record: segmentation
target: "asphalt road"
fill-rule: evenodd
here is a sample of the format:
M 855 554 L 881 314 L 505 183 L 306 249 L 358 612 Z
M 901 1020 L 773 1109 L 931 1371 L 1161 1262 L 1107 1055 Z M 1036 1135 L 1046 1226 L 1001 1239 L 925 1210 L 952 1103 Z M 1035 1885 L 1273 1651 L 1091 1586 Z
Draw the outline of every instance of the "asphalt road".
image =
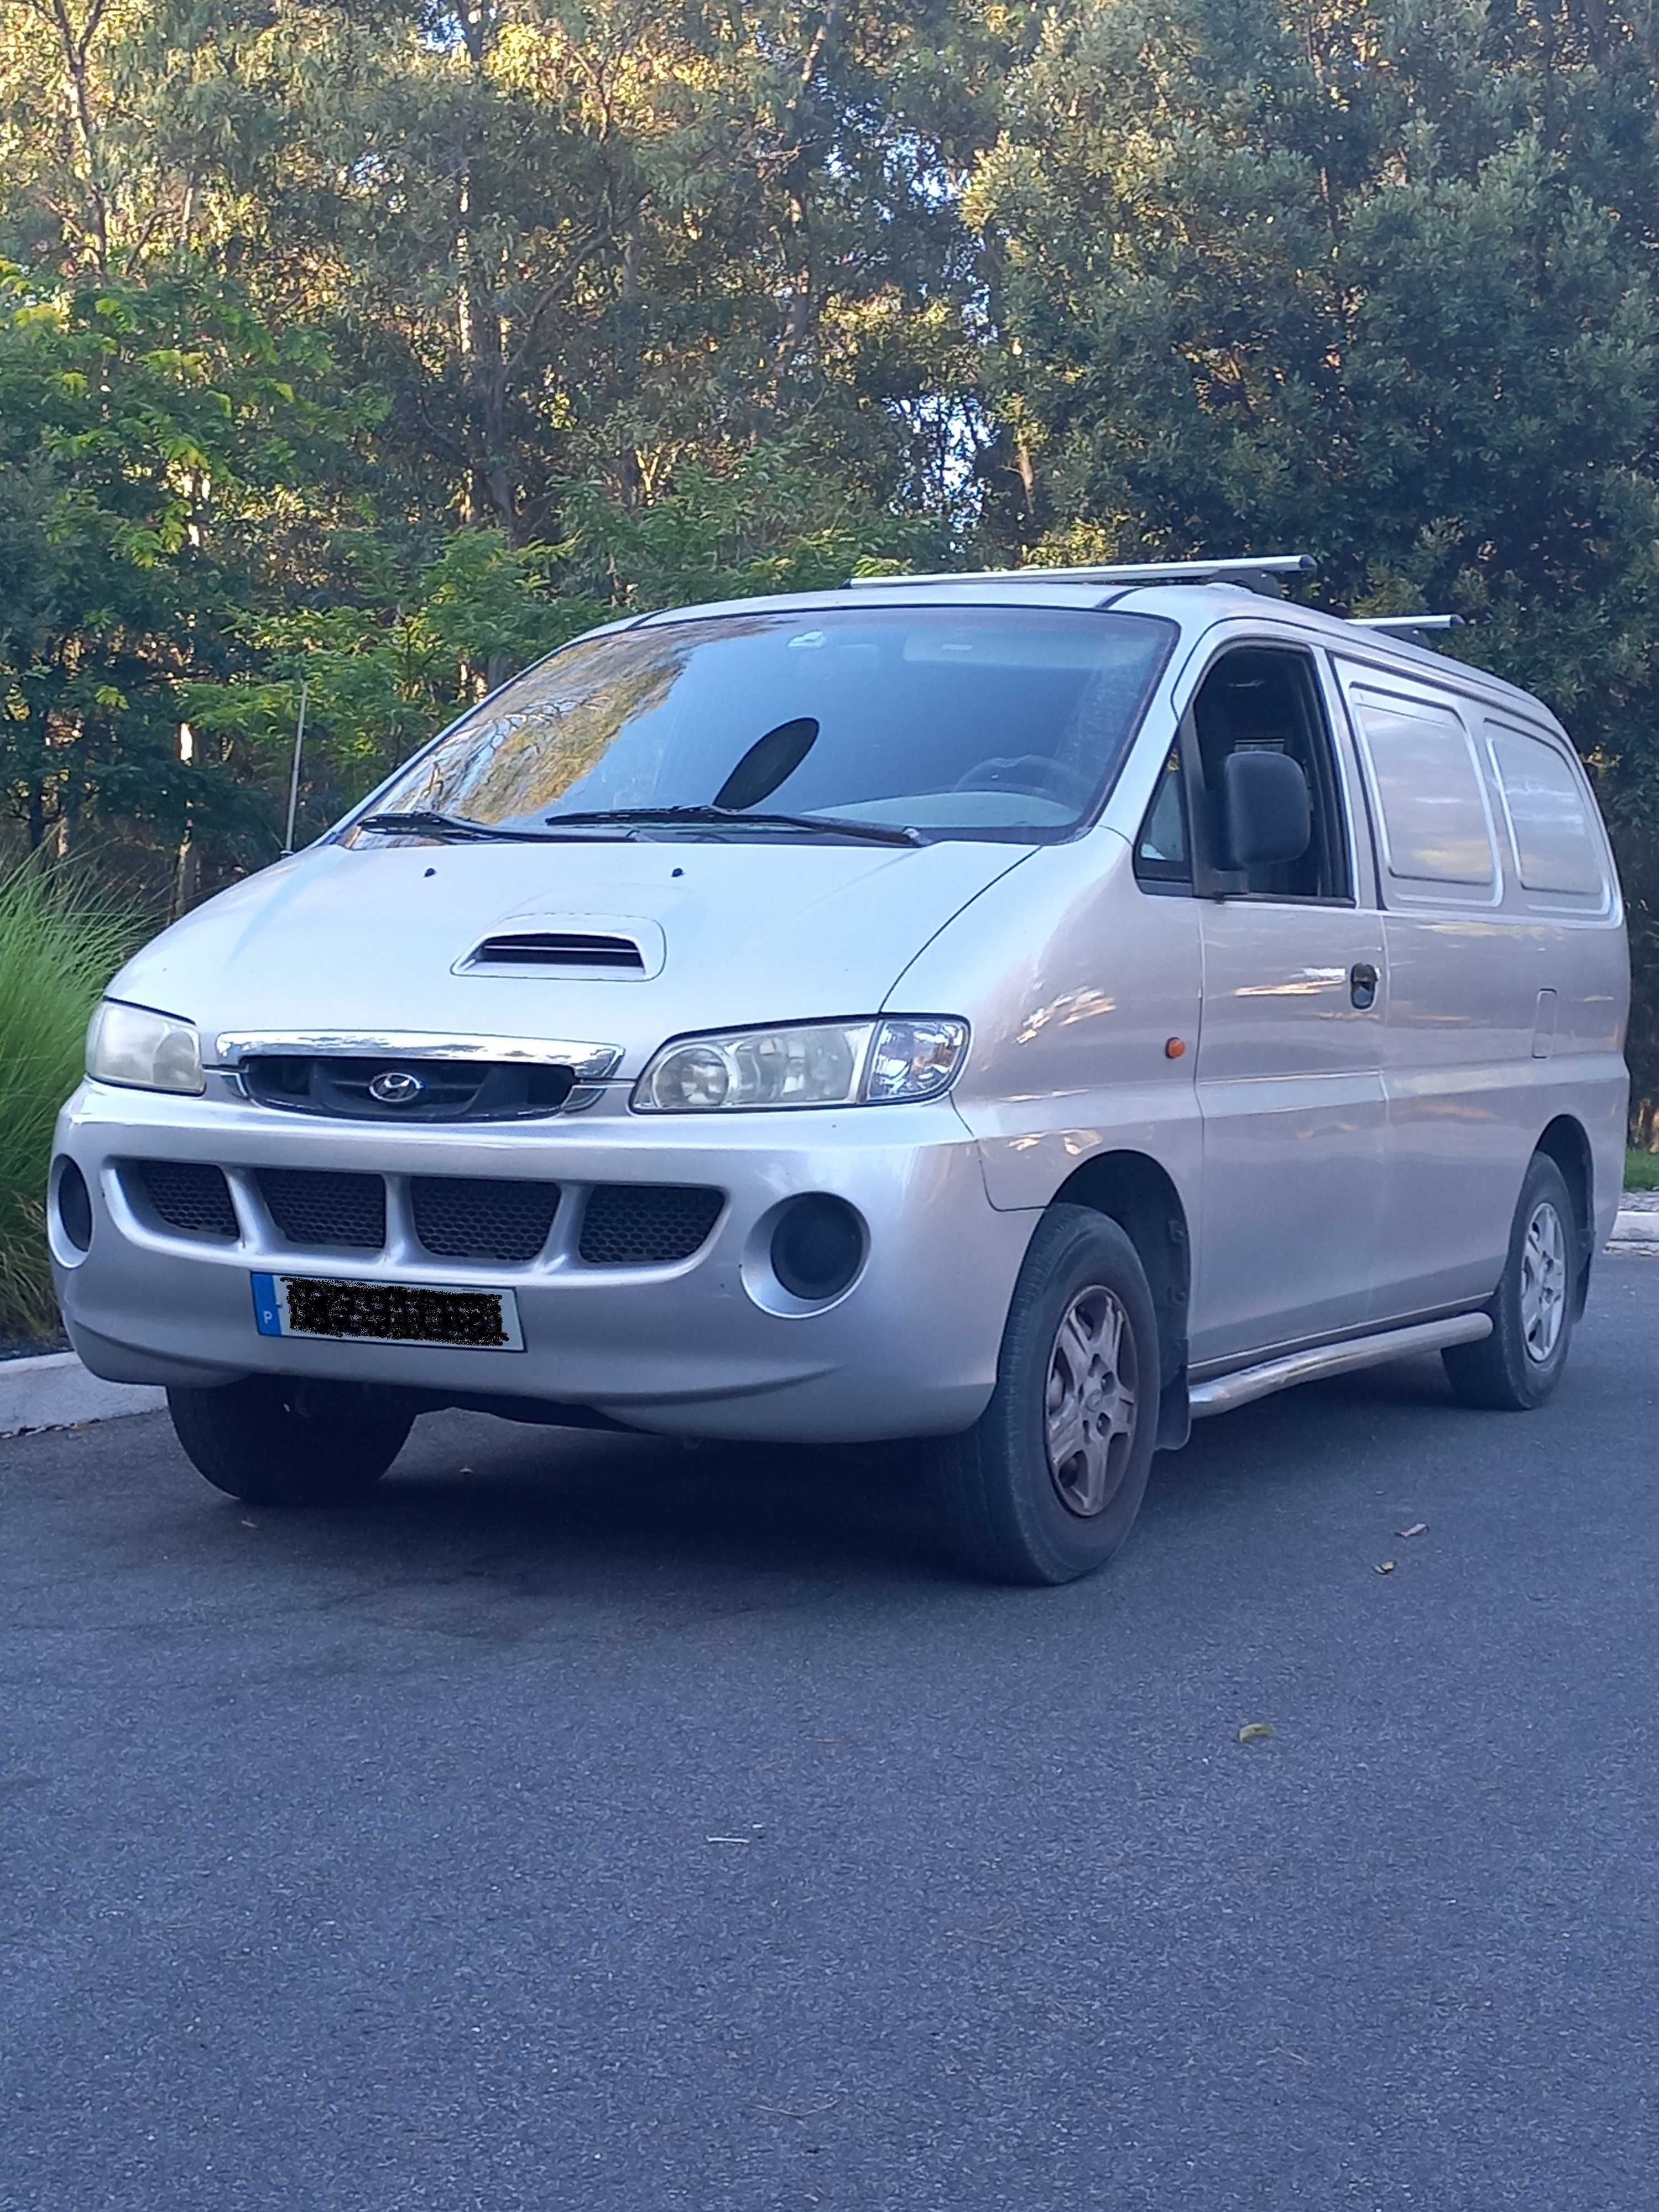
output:
M 1646 2207 L 1655 2201 L 1659 1632 L 1659 1260 L 1605 1260 L 1568 1380 L 1551 1408 L 1527 1418 L 1454 1410 L 1431 1362 L 1295 1393 L 1205 1425 L 1185 1454 L 1159 1460 L 1139 1532 L 1107 1575 L 1058 1593 L 964 1587 L 935 1565 L 901 1463 L 682 1449 L 445 1417 L 422 1424 L 377 1508 L 342 1517 L 289 1518 L 217 1498 L 151 1419 L 0 1444 L 0 2198 L 6 2211 L 776 2212 L 799 2205 L 924 2212 Z

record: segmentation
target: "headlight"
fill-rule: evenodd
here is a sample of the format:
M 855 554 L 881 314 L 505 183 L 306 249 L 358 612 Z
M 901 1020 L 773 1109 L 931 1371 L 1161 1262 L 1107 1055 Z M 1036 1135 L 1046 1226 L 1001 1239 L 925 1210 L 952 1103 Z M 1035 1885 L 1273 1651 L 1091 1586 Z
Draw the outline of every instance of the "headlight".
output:
M 969 1038 L 967 1023 L 946 1017 L 905 1017 L 719 1033 L 678 1040 L 658 1051 L 636 1084 L 632 1103 L 636 1110 L 672 1113 L 908 1102 L 934 1098 L 946 1091 L 960 1069 Z
M 91 1021 L 87 1039 L 86 1069 L 90 1079 L 115 1085 L 193 1095 L 204 1093 L 204 1084 L 198 1037 L 194 1026 L 180 1018 L 107 999 L 100 1005 Z

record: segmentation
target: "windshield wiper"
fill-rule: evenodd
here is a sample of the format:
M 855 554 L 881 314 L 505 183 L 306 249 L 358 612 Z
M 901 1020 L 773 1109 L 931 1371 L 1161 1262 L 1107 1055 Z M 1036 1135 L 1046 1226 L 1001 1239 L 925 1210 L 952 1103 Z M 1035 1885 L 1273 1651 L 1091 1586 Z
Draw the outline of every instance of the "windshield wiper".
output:
M 461 842 L 545 842 L 562 841 L 542 830 L 520 830 L 488 824 L 434 809 L 418 808 L 407 811 L 379 812 L 368 816 L 354 826 L 359 829 L 387 833 L 419 833 Z
M 726 826 L 750 824 L 761 827 L 802 830 L 822 835 L 841 834 L 858 840 L 902 846 L 920 845 L 927 842 L 919 830 L 908 825 L 885 824 L 850 818 L 728 809 L 714 805 L 683 805 L 553 814 L 544 818 L 550 826 L 612 823 L 625 825 L 693 823 Z

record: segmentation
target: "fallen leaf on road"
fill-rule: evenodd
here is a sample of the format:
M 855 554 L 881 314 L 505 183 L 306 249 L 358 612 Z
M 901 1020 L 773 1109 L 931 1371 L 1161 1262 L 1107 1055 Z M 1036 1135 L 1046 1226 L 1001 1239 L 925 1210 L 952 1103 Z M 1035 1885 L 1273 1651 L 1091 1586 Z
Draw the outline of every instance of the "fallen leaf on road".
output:
M 1241 1727 L 1238 1732 L 1238 1740 L 1241 1744 L 1273 1739 L 1275 1732 L 1270 1725 L 1261 1723 L 1252 1723 Z
M 1395 1571 L 1396 1563 L 1393 1560 L 1389 1559 L 1378 1564 L 1376 1570 L 1377 1573 L 1383 1575 L 1390 1574 Z
M 1426 1532 L 1428 1524 L 1420 1522 L 1396 1532 L 1401 1539 L 1410 1539 Z
M 1012 1918 L 1011 1915 L 1003 1921 L 979 1932 L 954 1929 L 947 1931 L 951 1936 L 978 1944 L 991 1945 L 1011 1926 Z

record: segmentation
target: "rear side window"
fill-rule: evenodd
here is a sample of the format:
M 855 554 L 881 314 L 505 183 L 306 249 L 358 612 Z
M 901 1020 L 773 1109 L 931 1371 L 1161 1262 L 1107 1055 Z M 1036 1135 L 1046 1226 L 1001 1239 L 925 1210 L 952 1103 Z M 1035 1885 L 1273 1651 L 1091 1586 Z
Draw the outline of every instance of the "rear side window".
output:
M 1497 895 L 1498 878 L 1489 815 L 1473 740 L 1454 711 L 1416 698 L 1355 685 L 1348 690 L 1378 812 L 1384 871 L 1407 895 L 1436 899 L 1459 896 L 1490 902 Z
M 1586 800 L 1571 765 L 1551 743 L 1521 731 L 1488 723 L 1488 741 L 1513 841 L 1519 881 L 1529 891 L 1601 899 L 1606 889 L 1600 842 L 1589 817 Z

